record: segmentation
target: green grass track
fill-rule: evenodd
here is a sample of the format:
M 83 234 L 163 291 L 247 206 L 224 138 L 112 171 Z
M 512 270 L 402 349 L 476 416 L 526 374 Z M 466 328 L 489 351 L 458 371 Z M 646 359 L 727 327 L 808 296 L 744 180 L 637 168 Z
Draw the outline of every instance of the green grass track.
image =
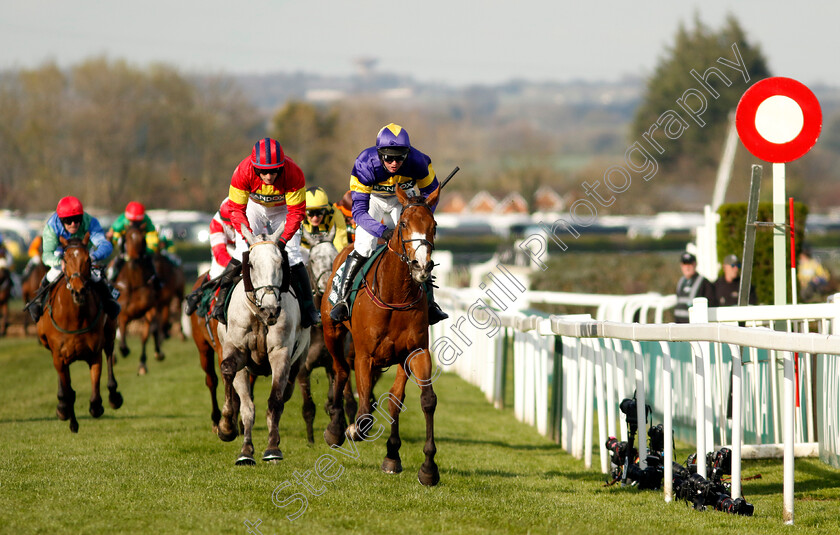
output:
M 268 441 L 264 416 L 268 382 L 261 378 L 256 387 L 255 467 L 234 466 L 242 440 L 224 444 L 211 431 L 209 397 L 193 343 L 167 340 L 165 362 L 150 361 L 148 376 L 136 376 L 140 341 L 130 336 L 131 356 L 119 359 L 115 372 L 126 403 L 116 411 L 107 406 L 107 389 L 101 384 L 107 412 L 96 421 L 87 414 L 90 386 L 87 366 L 81 362 L 71 365 L 80 429 L 77 435 L 55 417 L 57 378 L 49 353 L 32 338 L 0 338 L 0 533 L 214 533 L 247 534 L 320 533 L 547 533 L 618 534 L 637 533 L 758 534 L 837 533 L 840 528 L 840 473 L 814 460 L 797 461 L 795 526 L 782 525 L 782 467 L 780 461 L 749 462 L 744 465 L 744 476 L 761 473 L 762 479 L 744 482 L 745 497 L 757 508 L 753 518 L 737 517 L 714 511 L 696 512 L 681 502 L 665 504 L 659 492 L 605 486 L 597 469 L 589 470 L 532 428 L 516 421 L 510 410 L 494 410 L 478 389 L 447 373 L 434 384 L 439 400 L 435 424 L 441 484 L 430 489 L 419 485 L 416 475 L 423 458 L 424 424 L 417 387 L 410 383 L 401 422 L 403 473 L 386 476 L 379 468 L 385 452 L 385 438 L 358 444 L 358 460 L 328 449 L 321 436 L 327 420 L 322 408 L 327 384 L 323 370 L 313 373 L 313 391 L 318 407 L 315 447 L 307 446 L 298 391 L 293 395 L 281 420 L 281 447 L 286 459 L 275 465 L 258 460 Z M 272 493 L 280 486 L 279 503 L 298 491 L 307 496 L 307 507 L 294 522 L 285 517 L 298 510 L 299 501 L 283 509 L 272 502 Z M 320 482 L 312 472 L 318 460 L 328 453 L 336 457 L 331 482 Z M 307 472 L 312 492 L 294 479 Z M 690 449 L 683 444 L 677 458 L 682 461 Z M 394 378 L 391 369 L 384 381 Z

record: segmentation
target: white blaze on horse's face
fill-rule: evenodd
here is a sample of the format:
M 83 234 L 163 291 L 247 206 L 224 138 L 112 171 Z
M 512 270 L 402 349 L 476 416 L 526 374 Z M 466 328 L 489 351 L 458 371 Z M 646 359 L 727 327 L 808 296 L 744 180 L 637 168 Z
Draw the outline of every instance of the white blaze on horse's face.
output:
M 421 284 L 425 282 L 431 277 L 431 268 L 433 265 L 431 259 L 431 249 L 427 244 L 427 234 L 420 232 L 413 232 L 409 238 L 414 246 L 414 256 L 410 265 L 413 279 Z

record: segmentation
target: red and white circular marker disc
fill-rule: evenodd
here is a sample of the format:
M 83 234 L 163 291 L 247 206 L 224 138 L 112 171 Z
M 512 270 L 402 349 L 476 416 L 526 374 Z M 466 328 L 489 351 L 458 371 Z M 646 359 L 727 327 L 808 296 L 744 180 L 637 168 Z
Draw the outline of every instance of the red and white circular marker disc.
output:
M 814 94 L 803 84 L 790 78 L 780 77 L 772 77 L 757 82 L 746 91 L 739 102 L 736 113 L 736 127 L 743 144 L 753 155 L 763 160 L 775 163 L 785 163 L 801 157 L 811 149 L 818 139 L 822 124 L 822 115 L 819 103 Z

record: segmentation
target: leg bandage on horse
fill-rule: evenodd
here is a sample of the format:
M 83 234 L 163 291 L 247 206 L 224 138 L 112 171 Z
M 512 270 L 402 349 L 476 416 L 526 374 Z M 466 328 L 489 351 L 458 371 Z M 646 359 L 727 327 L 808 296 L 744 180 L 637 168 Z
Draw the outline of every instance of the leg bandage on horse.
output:
M 315 308 L 312 296 L 311 284 L 307 270 L 303 263 L 300 263 L 290 266 L 291 274 L 291 282 L 293 286 L 300 306 L 302 322 L 302 328 L 310 327 L 321 323 L 320 312 Z
M 338 322 L 349 320 L 349 307 L 347 301 L 348 296 L 353 280 L 361 267 L 367 259 L 359 254 L 354 250 L 347 257 L 345 264 L 339 291 L 338 301 L 335 306 L 331 309 L 330 316 L 332 320 Z

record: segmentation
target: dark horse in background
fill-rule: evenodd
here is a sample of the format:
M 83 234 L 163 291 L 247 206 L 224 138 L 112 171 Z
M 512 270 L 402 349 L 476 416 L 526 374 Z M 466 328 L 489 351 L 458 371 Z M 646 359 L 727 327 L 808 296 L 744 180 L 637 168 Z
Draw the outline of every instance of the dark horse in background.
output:
M 33 299 L 39 288 L 41 281 L 46 274 L 48 269 L 42 261 L 33 266 L 25 276 L 21 284 L 23 302 L 28 303 Z M 28 327 L 31 320 L 29 313 L 23 315 L 24 319 L 24 335 L 28 334 Z
M 177 325 L 181 340 L 186 340 L 180 323 L 186 281 L 183 269 L 160 253 L 156 253 L 153 257 L 153 262 L 158 276 L 163 284 L 158 293 L 157 307 L 159 324 L 165 338 L 169 337 L 173 325 Z
M 107 318 L 99 297 L 93 289 L 91 279 L 91 262 L 88 249 L 89 233 L 82 240 L 59 238 L 63 249 L 63 278 L 55 284 L 48 295 L 44 312 L 37 324 L 38 335 L 42 344 L 52 352 L 54 366 L 59 376 L 57 415 L 60 420 L 70 420 L 70 430 L 75 433 L 79 427 L 74 408 L 75 393 L 71 386 L 69 365 L 79 359 L 89 364 L 92 390 L 89 411 L 92 417 L 97 418 L 103 414 L 104 410 L 100 393 L 100 382 L 103 350 L 107 358 L 109 403 L 112 408 L 119 409 L 123 402 L 113 372 L 116 322 Z
M 8 322 L 8 301 L 10 301 L 13 284 L 10 268 L 0 264 L 0 336 L 5 336 Z
M 370 437 L 371 428 L 377 425 L 370 400 L 374 370 L 397 365 L 397 374 L 392 389 L 380 399 L 387 398 L 391 427 L 382 468 L 386 473 L 401 473 L 399 418 L 405 396 L 405 385 L 410 375 L 421 388 L 420 400 L 426 423 L 425 460 L 417 475 L 422 485 L 433 486 L 439 482 L 439 471 L 435 462 L 434 417 L 437 399 L 432 386 L 432 362 L 429 350 L 429 329 L 427 299 L 421 285 L 430 282 L 436 225 L 432 211 L 439 198 L 440 187 L 426 199 L 409 196 L 396 186 L 396 195 L 403 207 L 402 214 L 386 251 L 379 256 L 365 277 L 365 286 L 357 295 L 350 320 L 342 323 L 333 322 L 328 315 L 331 307 L 328 300 L 322 302 L 323 331 L 326 345 L 333 358 L 335 376 L 331 421 L 324 433 L 325 439 L 330 446 L 343 444 L 346 433 L 351 440 Z M 343 352 L 345 338 L 348 333 L 352 335 L 355 351 L 355 371 L 360 408 L 356 421 L 349 429 L 344 418 L 342 393 L 349 376 L 349 363 Z M 336 258 L 327 291 L 331 289 L 335 270 L 342 265 L 349 252 L 349 247 Z
M 114 284 L 120 293 L 119 301 L 121 309 L 118 319 L 120 334 L 120 352 L 125 358 L 130 352 L 126 342 L 128 322 L 138 319 L 145 319 L 141 336 L 142 346 L 138 375 L 147 374 L 146 361 L 146 345 L 150 332 L 154 333 L 155 358 L 162 361 L 165 357 L 161 350 L 162 338 L 162 331 L 159 326 L 158 315 L 158 293 L 152 282 L 153 273 L 147 255 L 144 225 L 131 225 L 127 230 L 124 237 L 124 247 L 127 260 L 121 269 Z

